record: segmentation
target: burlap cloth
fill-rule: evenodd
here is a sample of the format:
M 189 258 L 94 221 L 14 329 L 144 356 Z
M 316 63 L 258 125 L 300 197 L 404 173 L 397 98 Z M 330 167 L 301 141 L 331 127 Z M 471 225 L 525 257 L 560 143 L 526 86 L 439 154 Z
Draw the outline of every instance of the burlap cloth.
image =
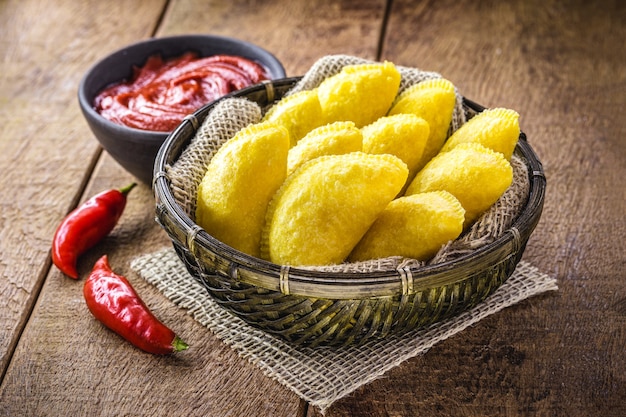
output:
M 525 261 L 519 263 L 513 275 L 493 294 L 482 303 L 454 318 L 398 336 L 393 335 L 381 340 L 372 340 L 355 347 L 321 347 L 311 348 L 292 346 L 249 325 L 225 310 L 209 297 L 205 288 L 190 276 L 172 248 L 165 249 L 138 257 L 131 264 L 132 269 L 148 282 L 152 284 L 178 306 L 187 310 L 190 315 L 238 353 L 243 358 L 258 366 L 267 376 L 281 383 L 309 403 L 319 408 L 322 413 L 334 402 L 379 377 L 408 359 L 425 353 L 437 343 L 448 338 L 488 316 L 534 295 L 557 289 L 556 280 L 542 273 Z
M 247 324 L 221 307 L 211 299 L 205 288 L 190 275 L 172 248 L 137 257 L 131 264 L 132 269 L 177 305 L 188 310 L 189 314 L 242 356 L 261 368 L 265 374 L 283 384 L 312 405 L 319 407 L 322 413 L 334 402 L 410 358 L 424 353 L 435 344 L 476 323 L 485 317 L 536 294 L 557 289 L 556 281 L 522 260 L 513 275 L 493 294 L 482 303 L 454 318 L 406 333 L 368 341 L 358 346 L 344 347 L 318 347 L 312 348 L 293 346 Z M 229 99 L 220 103 L 207 117 L 191 142 L 173 166 L 166 167 L 171 189 L 178 203 L 190 217 L 194 219 L 197 187 L 205 172 L 206 166 L 217 149 L 237 131 L 250 123 L 258 122 L 264 111 L 257 104 L 244 99 Z M 529 188 L 528 173 L 524 162 L 516 156 L 511 160 L 514 170 L 513 184 L 493 207 L 489 210 L 460 238 L 444 246 L 429 263 L 443 262 L 468 253 L 502 235 L 519 213 L 527 198 Z M 289 93 L 314 88 L 325 78 L 339 72 L 344 65 L 371 62 L 355 57 L 338 55 L 325 57 L 317 61 Z M 392 257 L 384 260 L 319 268 L 334 271 L 353 270 L 395 269 L 401 266 L 421 267 L 425 263 L 414 260 Z M 402 77 L 400 91 L 415 83 L 441 75 L 410 68 L 399 67 Z M 465 122 L 461 96 L 457 91 L 457 100 L 450 129 L 450 134 Z

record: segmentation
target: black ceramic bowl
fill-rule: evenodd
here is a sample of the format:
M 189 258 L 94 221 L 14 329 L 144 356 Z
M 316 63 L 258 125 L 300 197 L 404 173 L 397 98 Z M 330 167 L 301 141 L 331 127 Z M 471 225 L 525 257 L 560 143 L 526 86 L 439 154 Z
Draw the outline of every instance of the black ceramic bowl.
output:
M 285 71 L 281 63 L 274 55 L 258 46 L 247 42 L 231 38 L 209 35 L 183 35 L 152 39 L 133 44 L 110 54 L 90 68 L 81 81 L 78 90 L 78 102 L 91 130 L 104 149 L 125 169 L 146 184 L 151 184 L 154 162 L 157 152 L 169 134 L 169 132 L 150 131 L 127 127 L 114 123 L 103 117 L 93 108 L 94 99 L 99 92 L 111 84 L 130 79 L 133 73 L 133 66 L 142 67 L 150 56 L 159 54 L 165 59 L 176 57 L 190 51 L 196 52 L 201 56 L 210 56 L 220 54 L 237 55 L 260 63 L 267 69 L 272 79 L 285 78 Z

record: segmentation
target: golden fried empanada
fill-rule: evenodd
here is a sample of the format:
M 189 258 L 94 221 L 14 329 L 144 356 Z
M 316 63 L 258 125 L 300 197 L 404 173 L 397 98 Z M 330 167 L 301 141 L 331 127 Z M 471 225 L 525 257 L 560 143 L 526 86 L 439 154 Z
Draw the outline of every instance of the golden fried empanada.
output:
M 293 147 L 289 150 L 288 159 L 288 175 L 304 163 L 308 161 L 324 155 L 336 155 L 354 152 L 361 151 L 363 139 L 361 130 L 356 127 L 354 122 L 336 122 L 314 129 L 304 137 Z
M 472 118 L 463 125 L 450 136 L 444 145 L 441 151 L 446 152 L 461 143 L 478 143 L 495 151 L 503 154 L 507 160 L 510 160 L 520 135 L 519 114 L 513 110 L 502 108 L 494 108 L 485 110 Z
M 460 203 L 453 195 L 446 191 L 432 191 L 398 198 L 392 201 L 379 216 L 349 256 L 349 261 L 361 261 L 392 256 L 402 256 L 424 261 L 431 259 L 441 247 L 448 242 L 457 238 L 463 230 L 464 216 L 465 212 Z
M 423 119 L 413 114 L 397 114 L 392 116 L 382 117 L 371 124 L 364 127 L 361 130 L 363 134 L 363 151 L 367 153 L 376 154 L 391 154 L 400 158 L 406 163 L 409 169 L 408 182 L 412 179 L 417 171 L 417 165 L 420 160 L 429 136 L 430 129 L 428 123 Z
M 341 263 L 349 254 L 377 217 L 403 186 L 409 173 L 406 165 L 398 158 L 391 155 L 374 155 L 357 152 L 343 155 L 322 156 L 304 164 L 286 180 L 272 200 L 268 209 L 265 228 L 263 232 L 261 247 L 261 256 L 275 263 L 293 265 L 325 265 Z
M 389 115 L 404 113 L 415 114 L 428 122 L 430 129 L 429 137 L 421 158 L 416 167 L 418 171 L 439 152 L 446 138 L 451 123 L 456 100 L 454 85 L 448 80 L 440 78 L 423 81 L 408 88 L 400 94 L 389 111 Z
M 401 75 L 392 62 L 388 62 L 376 63 L 345 66 L 339 73 L 324 80 L 318 88 L 318 96 L 322 110 L 327 122 L 342 121 L 353 121 L 359 128 L 369 124 L 386 114 L 395 98 L 400 84 Z
M 285 97 L 284 97 L 268 110 L 262 121 L 269 121 L 274 122 L 283 126 L 289 131 L 290 137 L 290 145 L 293 146 L 311 130 L 324 124 L 321 107 L 318 99 L 317 90 L 304 90 Z
M 494 204 L 497 200 L 511 184 L 513 172 L 510 162 L 500 153 L 475 143 L 464 143 L 456 146 L 448 152 L 438 154 L 418 173 L 407 189 L 406 195 L 431 191 L 444 190 L 450 192 L 458 199 L 465 210 L 465 227 L 476 220 L 478 216 Z
M 208 165 L 206 173 L 198 188 L 196 215 L 196 223 L 217 239 L 247 254 L 258 257 L 261 234 L 265 219 L 266 209 L 273 195 L 286 178 L 287 156 L 289 145 L 289 134 L 285 128 L 272 122 L 251 125 L 241 130 L 218 150 Z

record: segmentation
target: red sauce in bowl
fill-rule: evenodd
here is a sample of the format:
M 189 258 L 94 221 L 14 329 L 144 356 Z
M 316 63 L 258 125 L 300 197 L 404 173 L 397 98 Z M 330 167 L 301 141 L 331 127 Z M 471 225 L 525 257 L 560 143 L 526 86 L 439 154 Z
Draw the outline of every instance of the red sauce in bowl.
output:
M 151 56 L 143 67 L 134 69 L 134 74 L 131 80 L 109 86 L 97 95 L 94 101 L 95 110 L 106 118 L 118 124 L 145 130 L 169 132 L 179 125 L 185 116 L 192 113 L 204 105 L 228 93 L 268 79 L 269 75 L 262 65 L 242 57 L 229 55 L 220 55 L 199 58 L 197 54 L 189 52 L 177 58 L 165 61 L 159 56 Z

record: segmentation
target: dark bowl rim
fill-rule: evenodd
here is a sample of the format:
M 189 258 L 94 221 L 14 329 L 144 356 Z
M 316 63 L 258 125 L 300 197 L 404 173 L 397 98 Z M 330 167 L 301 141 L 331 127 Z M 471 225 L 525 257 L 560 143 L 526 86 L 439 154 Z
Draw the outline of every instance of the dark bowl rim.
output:
M 162 141 L 173 132 L 165 132 L 140 129 L 118 124 L 113 122 L 99 114 L 92 106 L 93 97 L 87 97 L 86 90 L 86 85 L 90 77 L 97 69 L 108 61 L 119 55 L 123 54 L 127 51 L 164 42 L 168 42 L 185 39 L 208 40 L 213 40 L 235 45 L 242 45 L 258 52 L 275 65 L 280 72 L 277 76 L 282 78 L 286 77 L 285 69 L 281 61 L 272 53 L 266 49 L 258 45 L 251 42 L 231 37 L 209 34 L 182 34 L 162 37 L 154 37 L 138 41 L 117 49 L 109 53 L 101 58 L 88 68 L 81 78 L 79 82 L 77 93 L 79 105 L 85 116 L 90 118 L 110 130 L 120 134 L 138 136 L 142 136 L 136 141 L 143 141 L 148 140 L 152 142 L 157 142 Z M 148 58 L 147 55 L 144 60 Z
M 269 279 L 280 281 L 287 274 L 290 283 L 310 284 L 320 288 L 344 287 L 360 288 L 367 286 L 396 288 L 399 278 L 399 271 L 378 271 L 328 272 L 276 264 L 238 251 L 215 238 L 195 223 L 182 209 L 175 200 L 170 188 L 165 167 L 172 162 L 166 159 L 170 151 L 176 147 L 177 159 L 190 138 L 180 140 L 179 137 L 188 129 L 196 130 L 198 121 L 191 117 L 179 125 L 168 137 L 159 150 L 155 161 L 153 175 L 153 190 L 157 206 L 157 221 L 159 216 L 159 211 L 165 211 L 171 214 L 176 225 L 184 231 L 187 238 L 185 242 L 177 242 L 189 249 L 189 240 L 196 248 L 200 246 L 209 250 L 236 268 L 257 271 Z M 416 268 L 407 268 L 415 290 L 448 284 L 468 277 L 465 273 L 477 262 L 501 263 L 507 260 L 502 257 L 502 248 L 513 248 L 507 255 L 507 259 L 523 251 L 527 241 L 540 219 L 545 195 L 546 179 L 542 164 L 528 141 L 525 133 L 521 132 L 515 152 L 523 157 L 528 168 L 530 187 L 528 199 L 518 216 L 502 236 L 470 253 L 452 260 Z M 252 91 L 269 87 L 260 85 L 255 85 L 232 93 L 202 107 L 193 116 L 206 113 L 218 103 L 228 98 L 243 96 Z M 463 96 L 463 105 L 476 114 L 483 111 L 485 107 Z M 282 79 L 274 80 L 270 83 L 272 87 L 291 85 L 302 77 L 289 77 Z M 276 285 L 269 286 L 251 284 L 269 289 L 275 289 Z M 250 283 L 244 279 L 239 280 Z

